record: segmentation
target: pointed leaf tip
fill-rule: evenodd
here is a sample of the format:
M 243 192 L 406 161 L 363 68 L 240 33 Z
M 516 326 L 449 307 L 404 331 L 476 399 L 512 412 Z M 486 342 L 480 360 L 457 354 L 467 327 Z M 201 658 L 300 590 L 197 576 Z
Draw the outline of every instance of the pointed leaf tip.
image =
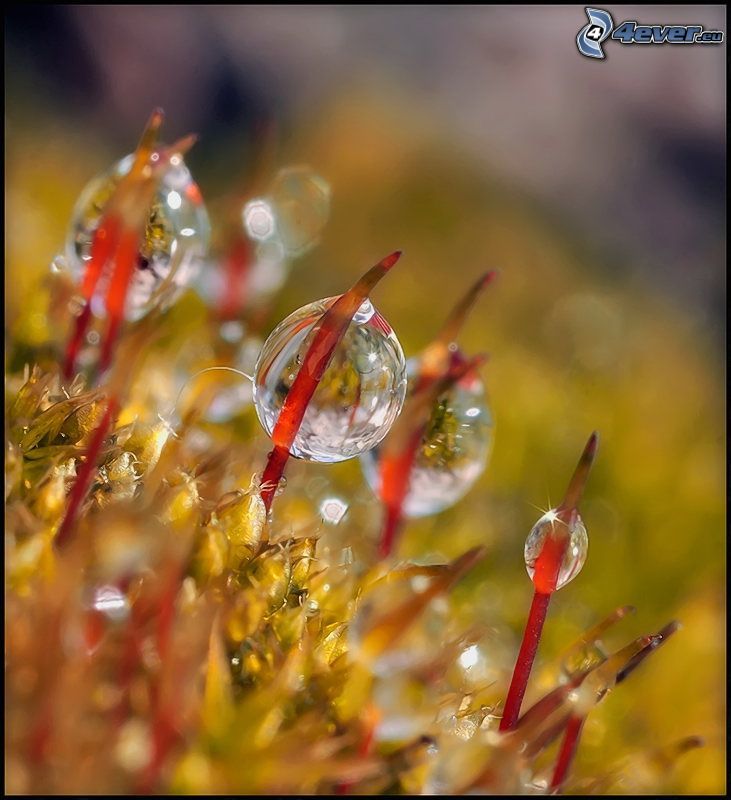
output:
M 592 466 L 595 459 L 598 446 L 598 434 L 595 430 L 589 438 L 582 453 L 576 468 L 572 476 L 563 501 L 561 505 L 566 509 L 572 509 L 577 507 L 582 495 Z
M 402 255 L 402 250 L 397 250 L 392 253 L 381 261 L 381 266 L 385 269 L 391 269 L 398 261 Z
M 162 124 L 164 120 L 165 116 L 164 110 L 160 106 L 153 109 L 148 122 L 148 128 L 159 128 Z

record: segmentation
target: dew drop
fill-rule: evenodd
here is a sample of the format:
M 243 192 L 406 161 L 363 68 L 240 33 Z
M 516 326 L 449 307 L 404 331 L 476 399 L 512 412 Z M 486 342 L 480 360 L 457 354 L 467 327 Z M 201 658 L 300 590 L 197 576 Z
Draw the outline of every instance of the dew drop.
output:
M 406 390 L 406 376 L 404 356 L 398 340 L 374 309 L 368 318 L 352 322 L 334 351 L 332 359 L 309 404 L 291 450 L 293 455 L 306 460 L 332 463 L 349 459 L 376 446 L 385 436 L 401 410 Z M 278 325 L 266 341 L 255 366 L 254 402 L 261 425 L 271 435 L 285 399 L 302 365 L 296 360 L 307 353 L 316 323 L 337 298 L 332 297 L 301 307 Z
M 409 487 L 402 510 L 406 517 L 416 518 L 435 514 L 453 505 L 467 493 L 486 468 L 493 442 L 493 423 L 483 382 L 476 376 L 468 375 L 443 395 L 435 406 L 412 467 Z M 377 448 L 361 456 L 361 464 L 366 481 L 376 496 L 380 494 L 381 449 Z M 419 368 L 418 359 L 409 359 L 407 369 L 410 385 L 414 384 Z
M 173 264 L 173 255 L 180 252 L 180 261 L 171 282 L 177 293 L 191 281 L 198 271 L 207 251 L 210 237 L 209 219 L 199 191 L 181 157 L 176 157 L 161 177 L 158 189 L 152 204 L 127 299 L 126 312 L 127 319 L 138 320 L 149 310 L 146 306 L 151 297 L 168 275 Z M 93 237 L 101 219 L 105 206 L 122 177 L 130 171 L 134 155 L 128 155 L 105 172 L 92 179 L 82 191 L 73 212 L 66 242 L 66 260 L 76 281 L 81 282 L 90 257 Z M 93 308 L 94 314 L 104 313 L 98 305 Z M 102 286 L 109 280 L 109 274 L 102 276 Z
M 556 589 L 561 588 L 578 575 L 586 561 L 588 549 L 588 537 L 586 529 L 580 515 L 576 511 L 572 516 L 571 521 L 568 525 L 557 516 L 557 511 L 553 509 L 542 516 L 531 530 L 526 540 L 524 554 L 527 571 L 532 581 L 535 574 L 536 562 L 542 551 L 547 538 L 552 534 L 564 534 L 567 527 L 569 538 L 565 549 L 556 584 Z M 564 529 L 558 531 L 559 526 Z

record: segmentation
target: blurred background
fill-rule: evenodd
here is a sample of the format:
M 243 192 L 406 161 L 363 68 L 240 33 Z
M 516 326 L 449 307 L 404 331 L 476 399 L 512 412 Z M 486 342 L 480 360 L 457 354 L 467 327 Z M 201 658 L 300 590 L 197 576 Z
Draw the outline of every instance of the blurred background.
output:
M 37 345 L 44 327 L 27 321 L 43 311 L 40 285 L 63 241 L 74 200 L 86 181 L 132 149 L 153 106 L 165 108 L 167 141 L 194 130 L 201 138 L 187 160 L 208 204 L 215 232 L 219 198 L 247 191 L 267 137 L 270 169 L 306 162 L 332 189 L 331 215 L 318 247 L 298 262 L 272 310 L 272 323 L 307 301 L 337 293 L 383 254 L 402 247 L 406 256 L 374 297 L 410 355 L 425 345 L 452 303 L 484 268 L 499 268 L 500 279 L 480 303 L 461 339 L 466 352 L 489 351 L 485 376 L 497 425 L 494 452 L 486 474 L 461 505 L 408 527 L 402 553 L 453 556 L 475 542 L 489 545 L 474 611 L 500 618 L 517 643 L 531 595 L 521 556 L 524 538 L 541 509 L 559 498 L 589 431 L 599 429 L 602 447 L 583 512 L 591 542 L 584 573 L 557 598 L 542 646 L 545 658 L 556 654 L 583 628 L 625 602 L 639 609 L 626 628 L 637 635 L 678 617 L 685 629 L 592 715 L 576 769 L 587 776 L 636 751 L 689 734 L 704 735 L 707 747 L 684 757 L 667 791 L 721 793 L 725 785 L 725 121 L 725 46 L 625 47 L 610 42 L 605 62 L 580 57 L 574 39 L 587 20 L 582 7 L 265 7 L 15 6 L 6 14 L 6 332 L 11 339 Z M 615 23 L 629 18 L 650 24 L 697 24 L 726 31 L 725 9 L 721 6 L 610 6 Z M 332 467 L 333 481 L 363 492 L 357 464 Z

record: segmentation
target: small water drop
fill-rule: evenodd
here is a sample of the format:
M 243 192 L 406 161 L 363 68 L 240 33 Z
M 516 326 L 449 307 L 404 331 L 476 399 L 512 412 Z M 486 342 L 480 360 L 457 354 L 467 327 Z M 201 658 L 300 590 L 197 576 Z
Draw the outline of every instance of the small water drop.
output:
M 568 539 L 561 564 L 556 584 L 556 589 L 561 588 L 578 575 L 586 561 L 588 549 L 588 537 L 586 529 L 580 515 L 576 511 L 571 518 L 571 522 L 567 524 L 558 517 L 556 509 L 552 509 L 544 514 L 533 527 L 526 540 L 524 554 L 527 571 L 532 581 L 535 574 L 536 563 L 549 536 L 568 535 Z

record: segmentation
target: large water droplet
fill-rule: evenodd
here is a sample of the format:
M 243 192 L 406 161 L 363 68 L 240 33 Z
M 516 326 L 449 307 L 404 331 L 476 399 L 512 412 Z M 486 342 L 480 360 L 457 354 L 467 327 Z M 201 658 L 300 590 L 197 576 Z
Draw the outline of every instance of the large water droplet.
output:
M 491 449 L 493 436 L 493 421 L 487 402 L 484 384 L 476 374 L 468 374 L 441 397 L 434 408 L 412 468 L 409 487 L 402 509 L 405 516 L 415 518 L 437 513 L 453 505 L 467 493 L 485 469 Z M 361 462 L 366 481 L 377 496 L 381 492 L 380 458 L 382 447 L 363 455 Z M 420 369 L 418 359 L 410 359 L 406 366 L 409 380 L 412 386 Z
M 406 389 L 405 361 L 399 340 L 378 313 L 365 314 L 362 306 L 358 313 L 362 321 L 352 321 L 339 344 L 309 404 L 291 450 L 294 456 L 308 460 L 331 463 L 346 460 L 375 447 L 385 436 L 402 408 Z M 254 389 L 254 400 L 257 413 L 264 428 L 271 435 L 285 399 L 300 369 L 307 368 L 305 357 L 312 340 L 313 329 L 324 313 L 338 298 L 332 297 L 310 304 L 295 311 L 276 327 L 265 343 L 256 365 Z
M 138 319 L 147 312 L 146 306 L 151 296 L 169 274 L 175 256 L 180 262 L 171 281 L 173 289 L 180 290 L 190 282 L 199 269 L 208 248 L 210 233 L 209 219 L 199 190 L 181 156 L 175 154 L 161 179 L 152 204 L 137 261 L 137 267 L 131 280 L 126 306 L 127 319 Z M 66 259 L 76 280 L 81 281 L 90 257 L 93 235 L 100 222 L 105 206 L 122 177 L 127 174 L 132 164 L 133 156 L 129 154 L 110 169 L 90 181 L 80 195 L 73 212 L 66 242 Z M 103 292 L 110 275 L 104 275 L 97 290 Z M 98 303 L 94 308 L 95 314 L 100 311 Z
M 549 511 L 541 517 L 531 530 L 526 540 L 524 554 L 526 566 L 529 576 L 533 580 L 537 560 L 549 535 L 558 536 L 565 536 L 568 532 L 568 539 L 561 564 L 556 584 L 557 590 L 572 580 L 581 570 L 586 560 L 588 549 L 588 537 L 586 529 L 578 512 L 574 512 L 568 524 L 560 518 L 555 509 Z

